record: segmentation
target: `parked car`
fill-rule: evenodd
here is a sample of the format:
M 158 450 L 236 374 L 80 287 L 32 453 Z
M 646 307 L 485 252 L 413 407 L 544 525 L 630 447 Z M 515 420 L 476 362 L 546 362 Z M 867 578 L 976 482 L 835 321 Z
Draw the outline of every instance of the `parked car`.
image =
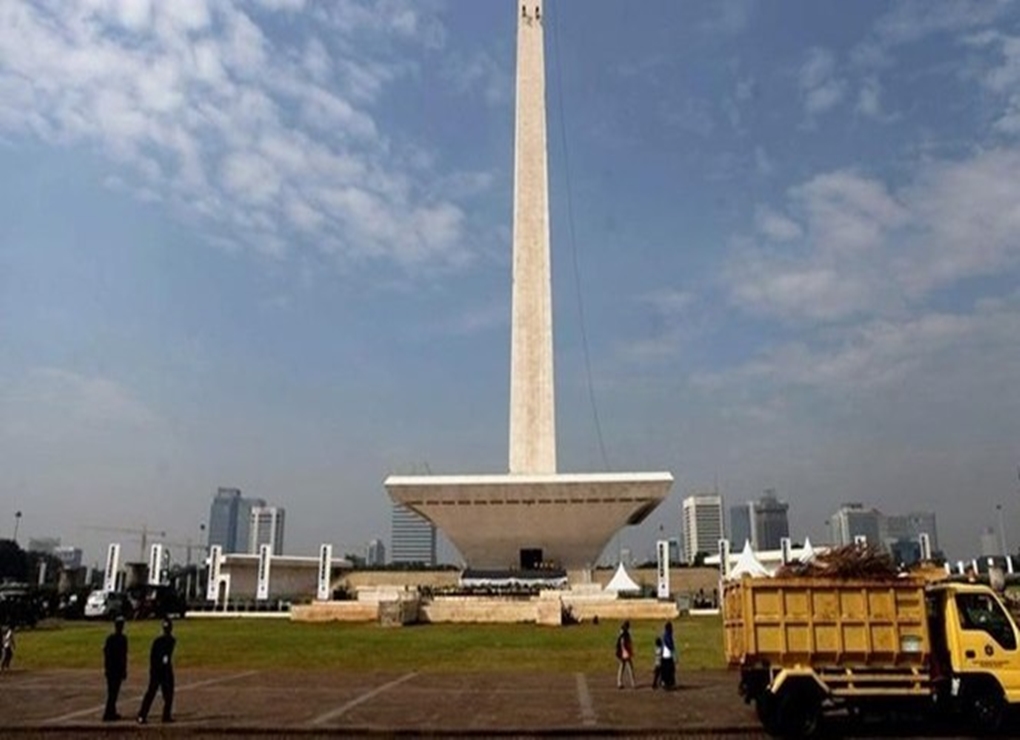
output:
M 174 617 L 179 618 L 185 617 L 186 609 L 186 600 L 183 594 L 168 585 L 150 585 L 131 591 L 129 595 L 133 609 L 134 619 Z
M 101 590 L 95 590 L 89 594 L 84 607 L 84 618 L 89 619 L 112 619 L 118 616 L 130 619 L 133 615 L 133 610 L 126 594 L 121 592 L 108 592 Z
M 0 588 L 0 624 L 9 624 L 16 627 L 34 627 L 39 617 L 39 611 L 31 590 L 26 584 L 6 584 Z

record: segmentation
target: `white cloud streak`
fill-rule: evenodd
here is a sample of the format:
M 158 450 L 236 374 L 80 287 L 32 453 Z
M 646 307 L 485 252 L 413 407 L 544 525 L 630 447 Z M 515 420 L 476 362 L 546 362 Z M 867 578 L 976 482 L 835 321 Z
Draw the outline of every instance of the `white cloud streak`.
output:
M 392 49 L 443 42 L 443 28 L 424 6 L 400 0 L 388 0 L 372 6 L 353 0 L 315 7 L 316 28 L 284 37 L 272 35 L 267 18 L 300 12 L 305 4 L 296 0 L 263 0 L 252 7 L 230 2 L 129 2 L 125 0 L 40 1 L 0 5 L 0 135 L 33 137 L 56 146 L 91 146 L 105 155 L 116 169 L 115 178 L 143 198 L 162 200 L 201 225 L 210 240 L 281 257 L 300 244 L 323 250 L 345 264 L 374 260 L 403 268 L 459 266 L 471 258 L 465 240 L 466 216 L 457 203 L 434 195 L 432 184 L 440 176 L 403 156 L 403 147 L 380 130 L 372 109 L 383 92 L 411 69 Z
M 835 321 L 851 317 L 880 316 L 921 301 L 934 290 L 973 277 L 993 275 L 1020 264 L 1020 186 L 1013 175 L 1020 167 L 1020 150 L 1003 149 L 984 152 L 961 162 L 923 164 L 916 169 L 913 180 L 893 193 L 881 181 L 845 170 L 820 175 L 788 191 L 785 212 L 760 206 L 756 220 L 758 238 L 737 251 L 724 273 L 732 302 L 748 311 L 796 322 Z

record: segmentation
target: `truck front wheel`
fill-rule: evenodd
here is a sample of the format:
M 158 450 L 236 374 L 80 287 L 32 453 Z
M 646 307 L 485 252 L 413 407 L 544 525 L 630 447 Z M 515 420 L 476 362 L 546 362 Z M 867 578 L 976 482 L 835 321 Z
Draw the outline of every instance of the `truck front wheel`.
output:
M 1005 698 L 1001 689 L 994 681 L 982 681 L 969 686 L 964 695 L 964 711 L 968 720 L 974 724 L 975 728 L 984 734 L 994 734 L 1000 729 L 1004 718 L 1006 707 Z

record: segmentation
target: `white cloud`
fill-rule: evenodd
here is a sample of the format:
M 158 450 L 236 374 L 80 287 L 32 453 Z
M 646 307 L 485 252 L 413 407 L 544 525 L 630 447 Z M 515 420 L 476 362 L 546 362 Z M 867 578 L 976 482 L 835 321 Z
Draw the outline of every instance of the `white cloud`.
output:
M 131 188 L 139 197 L 162 200 L 200 223 L 211 242 L 246 245 L 264 252 L 283 255 L 296 244 L 324 250 L 342 261 L 375 260 L 404 267 L 457 266 L 467 259 L 465 212 L 453 201 L 436 200 L 436 187 L 453 175 L 435 173 L 429 156 L 407 157 L 378 127 L 372 109 L 386 88 L 409 72 L 408 47 L 442 43 L 443 28 L 430 11 L 434 4 L 387 0 L 370 6 L 358 0 L 342 0 L 308 11 L 323 21 L 330 34 L 319 36 L 323 24 L 295 24 L 286 35 L 274 35 L 264 14 L 249 15 L 245 6 L 232 2 L 42 1 L 0 4 L 0 135 L 34 137 L 56 146 L 90 146 L 109 157 L 119 189 Z M 262 0 L 257 7 L 269 13 L 300 11 L 304 3 L 285 0 Z M 336 193 L 352 193 L 338 215 L 328 211 Z
M 701 33 L 716 33 L 726 35 L 735 35 L 744 31 L 749 24 L 755 5 L 749 0 L 731 0 L 724 3 L 718 3 L 708 6 L 711 10 L 713 16 L 699 23 L 698 28 Z
M 878 119 L 882 117 L 882 111 L 880 98 L 881 94 L 881 87 L 879 82 L 874 78 L 868 78 L 863 82 L 859 91 L 857 100 L 856 111 L 869 118 Z
M 929 2 L 925 0 L 904 0 L 891 6 L 891 10 L 875 23 L 876 34 L 881 43 L 886 46 L 913 42 L 935 33 L 957 33 L 992 24 L 1004 13 L 1009 11 L 1011 4 L 1008 0 L 956 0 L 952 2 Z
M 899 388 L 907 381 L 922 395 L 936 382 L 948 382 L 958 387 L 991 383 L 998 391 L 1012 374 L 1020 370 L 1020 346 L 1013 340 L 1020 329 L 1020 308 L 1015 297 L 1011 300 L 985 302 L 968 315 L 931 312 L 897 319 L 879 319 L 848 327 L 814 340 L 803 340 L 773 347 L 760 356 L 732 370 L 697 374 L 693 382 L 702 389 L 715 391 L 748 385 L 779 392 L 791 389 L 806 389 L 842 399 L 866 395 L 880 389 Z M 982 372 L 967 375 L 978 367 Z
M 915 168 L 910 179 L 893 193 L 880 181 L 851 171 L 826 172 L 788 190 L 785 210 L 760 206 L 754 224 L 764 243 L 739 243 L 723 274 L 732 302 L 747 311 L 799 322 L 842 320 L 854 316 L 882 316 L 901 311 L 904 305 L 920 305 L 932 291 L 974 277 L 995 275 L 1016 268 L 1020 261 L 1020 185 L 1014 173 L 1020 171 L 1020 149 L 996 149 L 957 162 L 926 162 Z
M 800 225 L 793 220 L 767 207 L 759 207 L 755 216 L 756 225 L 758 232 L 771 241 L 782 242 L 791 241 L 801 238 L 803 234 L 803 230 Z
M 52 444 L 70 436 L 98 436 L 129 431 L 139 433 L 156 429 L 161 423 L 159 417 L 124 386 L 108 378 L 84 375 L 71 371 L 55 368 L 37 368 L 16 379 L 0 380 L 0 415 L 4 418 L 3 435 L 7 439 L 30 443 Z
M 805 109 L 809 116 L 814 116 L 828 111 L 841 101 L 845 93 L 846 84 L 844 80 L 836 76 L 835 58 L 831 51 L 817 47 L 808 50 L 807 57 L 798 72 L 798 81 L 804 101 Z
M 512 71 L 502 67 L 495 56 L 485 50 L 476 50 L 470 56 L 452 55 L 443 67 L 443 75 L 460 94 L 475 94 L 478 90 L 489 105 L 497 106 L 506 105 L 510 102 L 513 86 Z

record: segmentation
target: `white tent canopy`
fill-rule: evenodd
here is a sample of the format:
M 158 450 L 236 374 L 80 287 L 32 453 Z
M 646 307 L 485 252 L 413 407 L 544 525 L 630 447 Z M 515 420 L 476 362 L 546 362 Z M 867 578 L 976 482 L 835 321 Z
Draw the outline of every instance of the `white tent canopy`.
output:
M 640 586 L 630 577 L 622 563 L 620 563 L 614 575 L 605 588 L 606 591 L 617 592 L 623 591 L 628 592 L 640 591 Z
M 770 571 L 757 559 L 749 541 L 745 541 L 744 547 L 734 567 L 727 577 L 729 579 L 735 580 L 740 578 L 745 575 L 753 577 L 767 577 L 771 576 Z
M 811 562 L 816 558 L 816 553 L 811 543 L 809 538 L 806 537 L 798 559 L 799 562 L 806 564 Z

